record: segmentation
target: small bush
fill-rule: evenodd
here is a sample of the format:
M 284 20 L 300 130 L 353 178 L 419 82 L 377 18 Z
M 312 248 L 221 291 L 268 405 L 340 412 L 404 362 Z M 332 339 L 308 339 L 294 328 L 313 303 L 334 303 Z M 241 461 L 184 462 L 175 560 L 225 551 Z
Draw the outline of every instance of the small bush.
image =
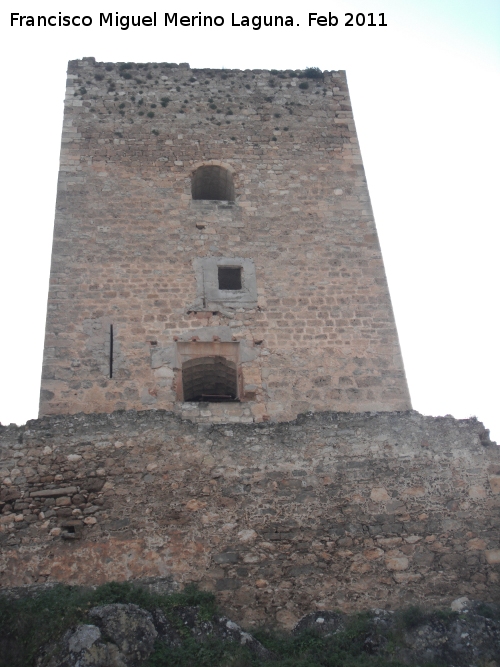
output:
M 323 79 L 323 72 L 317 67 L 308 67 L 304 70 L 303 75 L 304 77 L 312 79 Z
M 197 667 L 252 667 L 259 664 L 254 661 L 248 649 L 241 647 L 234 643 L 225 643 L 213 637 L 209 637 L 202 643 L 198 642 L 193 638 L 189 637 L 184 640 L 182 646 L 176 647 L 168 647 L 161 642 L 157 642 L 154 653 L 147 662 L 147 667 Z
M 302 82 L 299 84 L 299 88 L 305 90 L 309 88 L 309 84 L 306 82 Z
M 119 109 L 124 109 L 126 105 L 124 104 L 126 103 L 122 103 L 119 105 Z
M 152 118 L 155 116 L 155 113 L 151 111 L 147 113 L 147 117 Z
M 122 78 L 127 79 L 132 79 L 132 75 L 128 72 L 127 73 L 126 71 L 121 73 Z
M 481 602 L 478 605 L 475 612 L 484 617 L 500 621 L 500 611 L 498 608 L 496 609 L 486 603 Z
M 415 606 L 411 606 L 401 611 L 398 616 L 399 616 L 398 620 L 400 625 L 405 629 L 409 630 L 414 628 L 422 624 L 427 620 L 427 616 L 419 607 Z
M 94 78 L 98 81 L 102 81 L 104 78 L 105 77 L 101 74 L 96 74 Z

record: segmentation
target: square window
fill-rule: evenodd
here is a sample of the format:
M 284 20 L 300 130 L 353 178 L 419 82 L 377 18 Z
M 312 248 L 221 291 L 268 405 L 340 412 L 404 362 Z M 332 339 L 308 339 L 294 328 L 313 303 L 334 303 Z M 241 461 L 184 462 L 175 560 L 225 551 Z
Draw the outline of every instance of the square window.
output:
M 197 283 L 197 301 L 190 310 L 218 310 L 220 305 L 230 308 L 253 308 L 257 306 L 257 289 L 255 267 L 253 260 L 239 257 L 206 257 L 194 259 L 194 265 Z
M 220 290 L 229 290 L 234 291 L 242 289 L 241 271 L 241 267 L 218 266 L 218 286 Z

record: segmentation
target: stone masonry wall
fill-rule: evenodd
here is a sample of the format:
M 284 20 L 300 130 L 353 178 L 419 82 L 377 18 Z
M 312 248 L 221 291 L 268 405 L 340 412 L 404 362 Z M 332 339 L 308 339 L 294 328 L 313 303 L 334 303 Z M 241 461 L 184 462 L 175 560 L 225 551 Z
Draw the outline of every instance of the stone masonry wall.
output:
M 104 64 L 89 58 L 69 63 L 48 307 L 40 414 L 101 413 L 124 409 L 168 409 L 201 421 L 223 422 L 284 421 L 309 410 L 407 410 L 411 405 L 353 118 L 345 72 L 324 72 L 321 79 L 300 78 L 301 72 L 198 70 L 166 64 Z M 196 355 L 196 340 L 237 342 L 240 403 L 214 403 L 209 406 L 182 402 L 178 341 L 191 342 Z M 203 262 L 212 260 L 243 265 L 251 288 L 245 302 L 214 303 L 204 296 Z M 192 200 L 192 175 L 200 165 L 223 166 L 234 182 L 235 202 Z M 113 372 L 110 378 L 110 326 L 113 330 Z
M 324 608 L 358 609 L 400 606 L 411 603 L 442 604 L 460 596 L 489 601 L 500 598 L 500 449 L 489 441 L 488 433 L 476 419 L 430 418 L 414 413 L 323 413 L 302 415 L 293 422 L 224 425 L 196 424 L 163 411 L 45 417 L 22 426 L 0 427 L 1 514 L 0 519 L 0 581 L 3 588 L 57 581 L 90 585 L 107 581 L 167 577 L 180 584 L 195 580 L 204 588 L 214 590 L 231 617 L 248 625 L 274 620 L 287 627 L 306 612 Z

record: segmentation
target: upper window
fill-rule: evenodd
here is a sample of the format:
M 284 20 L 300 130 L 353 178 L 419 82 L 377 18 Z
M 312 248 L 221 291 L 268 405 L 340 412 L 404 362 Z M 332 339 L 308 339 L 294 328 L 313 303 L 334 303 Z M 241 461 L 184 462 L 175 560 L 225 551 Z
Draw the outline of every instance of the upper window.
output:
M 220 166 L 210 165 L 198 167 L 192 177 L 192 196 L 193 200 L 232 201 L 234 201 L 234 187 L 231 173 L 226 169 Z
M 241 267 L 218 266 L 218 282 L 219 290 L 229 290 L 234 291 L 242 289 L 241 271 Z

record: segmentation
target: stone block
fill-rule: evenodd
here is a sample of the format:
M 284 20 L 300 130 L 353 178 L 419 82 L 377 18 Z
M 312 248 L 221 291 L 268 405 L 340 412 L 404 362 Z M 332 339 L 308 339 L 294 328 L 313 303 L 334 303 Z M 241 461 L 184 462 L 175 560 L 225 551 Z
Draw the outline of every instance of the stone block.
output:
M 385 564 L 387 568 L 392 571 L 400 571 L 408 569 L 409 565 L 409 561 L 407 557 L 395 557 L 386 559 Z

